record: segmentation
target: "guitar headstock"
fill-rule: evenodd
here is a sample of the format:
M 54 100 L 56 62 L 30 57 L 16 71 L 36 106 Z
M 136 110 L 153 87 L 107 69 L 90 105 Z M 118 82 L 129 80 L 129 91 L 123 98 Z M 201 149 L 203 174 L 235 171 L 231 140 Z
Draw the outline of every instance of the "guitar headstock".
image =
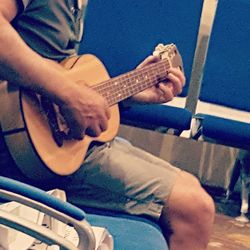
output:
M 182 58 L 175 44 L 171 43 L 173 44 L 162 45 L 164 44 L 158 44 L 155 49 L 153 53 L 153 55 L 159 56 L 162 59 L 167 59 L 172 67 L 178 67 L 183 71 L 184 71 Z

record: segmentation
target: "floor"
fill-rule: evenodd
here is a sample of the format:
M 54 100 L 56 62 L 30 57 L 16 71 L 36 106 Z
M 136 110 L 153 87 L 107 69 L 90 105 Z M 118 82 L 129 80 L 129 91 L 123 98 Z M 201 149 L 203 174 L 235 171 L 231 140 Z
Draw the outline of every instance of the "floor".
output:
M 215 222 L 211 239 L 209 245 L 208 250 L 250 250 L 250 222 L 241 222 L 234 219 L 239 216 L 240 206 L 240 200 L 238 195 L 237 195 L 229 200 L 225 200 L 224 195 L 217 195 L 213 194 L 214 199 L 216 204 L 217 214 L 216 212 Z M 250 221 L 250 213 L 247 216 Z

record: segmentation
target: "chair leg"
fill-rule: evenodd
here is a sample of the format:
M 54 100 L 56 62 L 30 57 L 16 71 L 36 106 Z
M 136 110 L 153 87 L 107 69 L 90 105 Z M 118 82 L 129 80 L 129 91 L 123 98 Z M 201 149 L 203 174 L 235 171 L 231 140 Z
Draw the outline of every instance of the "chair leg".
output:
M 246 214 L 248 211 L 248 206 L 249 208 L 248 201 L 249 201 L 248 196 L 249 195 L 248 190 L 248 184 L 247 179 L 244 179 L 244 177 L 241 181 L 241 186 L 242 184 L 241 191 L 241 197 L 242 201 L 241 208 L 241 214 Z
M 245 164 L 242 160 L 241 162 L 241 169 L 240 173 L 241 179 L 241 211 L 240 209 L 241 215 L 235 219 L 239 220 L 237 221 L 245 222 L 249 222 L 249 220 L 247 216 L 245 215 L 248 213 L 249 205 L 249 191 L 250 181 L 249 168 L 248 170 L 249 164 Z
M 241 170 L 241 161 L 238 159 L 236 159 L 233 169 L 233 170 L 230 182 L 228 188 L 226 192 L 226 200 L 228 200 L 233 191 L 238 179 L 239 179 Z

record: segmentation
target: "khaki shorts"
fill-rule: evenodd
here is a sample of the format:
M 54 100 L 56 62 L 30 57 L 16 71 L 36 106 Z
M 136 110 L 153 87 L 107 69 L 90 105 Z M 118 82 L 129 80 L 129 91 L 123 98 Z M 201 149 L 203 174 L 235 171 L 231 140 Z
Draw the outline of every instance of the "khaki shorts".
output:
M 111 142 L 101 146 L 92 148 L 84 163 L 79 170 L 70 176 L 64 177 L 60 181 L 67 193 L 68 200 L 76 205 L 94 207 L 125 212 L 132 214 L 148 215 L 156 219 L 160 216 L 162 208 L 169 196 L 172 188 L 181 169 L 174 167 L 165 161 L 154 156 L 140 149 L 133 146 L 127 141 L 118 137 Z

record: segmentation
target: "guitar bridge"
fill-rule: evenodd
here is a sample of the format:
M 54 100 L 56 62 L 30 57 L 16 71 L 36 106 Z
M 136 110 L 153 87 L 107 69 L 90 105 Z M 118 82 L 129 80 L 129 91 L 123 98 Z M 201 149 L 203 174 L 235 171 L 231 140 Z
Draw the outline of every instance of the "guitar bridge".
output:
M 63 145 L 63 141 L 66 137 L 67 136 L 65 132 L 62 130 L 61 129 L 59 124 L 55 107 L 48 98 L 44 97 L 41 97 L 41 105 L 46 114 L 48 121 L 49 126 L 52 134 L 52 136 L 58 147 L 62 147 Z

